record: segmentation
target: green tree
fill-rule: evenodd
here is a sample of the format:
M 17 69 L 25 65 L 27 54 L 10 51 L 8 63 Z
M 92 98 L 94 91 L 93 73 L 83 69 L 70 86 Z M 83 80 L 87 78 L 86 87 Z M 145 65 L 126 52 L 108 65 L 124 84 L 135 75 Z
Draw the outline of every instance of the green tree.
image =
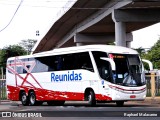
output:
M 151 61 L 153 64 L 154 69 L 160 69 L 160 39 L 153 45 L 155 46 L 152 46 L 150 50 L 149 49 L 148 53 L 144 54 L 142 57 Z
M 140 47 L 136 49 L 135 49 L 139 54 L 141 57 L 145 54 L 145 49 L 141 47 Z
M 26 54 L 30 54 L 32 52 L 32 48 L 33 48 L 37 41 L 38 40 L 29 39 L 27 40 L 20 40 L 22 41 L 18 44 L 23 47 L 27 50 L 28 53 Z
M 5 71 L 6 63 L 8 58 L 11 57 L 19 56 L 22 55 L 26 55 L 27 53 L 27 51 L 22 47 L 18 45 L 9 45 L 11 46 L 4 47 L 0 52 L 0 67 L 3 67 L 4 69 L 4 73 Z

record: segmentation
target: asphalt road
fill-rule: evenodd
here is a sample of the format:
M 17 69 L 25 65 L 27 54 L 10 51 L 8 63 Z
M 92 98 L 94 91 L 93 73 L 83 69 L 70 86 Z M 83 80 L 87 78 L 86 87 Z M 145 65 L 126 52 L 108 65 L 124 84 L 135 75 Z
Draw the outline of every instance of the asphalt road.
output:
M 160 103 L 158 102 L 152 101 L 154 102 L 128 102 L 122 107 L 117 107 L 115 103 L 108 103 L 104 104 L 100 103 L 93 107 L 88 106 L 86 103 L 78 102 L 68 102 L 63 106 L 49 106 L 45 103 L 41 106 L 22 106 L 20 102 L 1 102 L 0 109 L 0 119 L 5 120 L 6 120 L 6 117 L 1 118 L 2 114 L 4 116 L 11 113 L 12 118 L 8 117 L 7 116 L 7 120 L 28 120 L 26 119 L 33 120 L 54 120 L 52 119 L 59 120 L 97 120 L 102 119 L 107 120 L 105 119 L 118 120 L 129 120 L 135 120 L 139 119 L 146 120 L 159 120 L 160 118 Z M 6 107 L 3 110 L 2 107 Z M 10 113 L 5 113 L 8 112 Z

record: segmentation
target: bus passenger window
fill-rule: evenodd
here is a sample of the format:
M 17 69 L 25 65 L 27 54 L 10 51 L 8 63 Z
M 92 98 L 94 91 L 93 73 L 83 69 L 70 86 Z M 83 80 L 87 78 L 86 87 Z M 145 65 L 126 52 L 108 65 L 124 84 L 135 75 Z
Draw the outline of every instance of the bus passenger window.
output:
M 103 79 L 111 82 L 112 80 L 112 76 L 110 64 L 109 62 L 101 59 L 99 58 L 103 57 L 107 57 L 105 58 L 109 57 L 106 55 L 108 54 L 104 52 L 94 51 L 92 52 L 97 66 L 100 77 Z
M 94 72 L 91 60 L 88 52 L 84 52 L 84 53 L 79 54 L 78 58 L 80 66 L 79 70 L 80 69 L 83 69 L 88 70 L 92 72 Z
M 27 71 L 28 69 L 29 71 L 30 65 L 26 65 L 26 67 L 25 70 L 23 67 L 23 73 L 27 73 Z M 27 69 L 26 71 L 26 69 L 27 67 Z
M 63 61 L 62 57 L 58 56 L 60 57 L 57 57 L 57 70 L 63 70 Z
M 110 72 L 109 71 L 110 69 L 108 61 L 103 61 L 103 59 L 99 65 L 101 66 L 99 66 L 99 70 L 101 78 L 106 79 L 104 80 L 108 80 L 110 77 Z
M 69 54 L 65 55 L 64 60 L 64 66 L 65 70 L 74 70 L 83 69 L 88 70 L 92 72 L 94 72 L 91 60 L 89 54 L 89 52 L 80 52 L 82 53 L 77 53 Z

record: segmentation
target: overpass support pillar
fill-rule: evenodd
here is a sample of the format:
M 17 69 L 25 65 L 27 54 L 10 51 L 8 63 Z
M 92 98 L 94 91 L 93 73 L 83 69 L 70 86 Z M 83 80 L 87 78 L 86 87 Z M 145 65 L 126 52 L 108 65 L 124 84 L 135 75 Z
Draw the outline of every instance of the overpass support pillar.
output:
M 78 43 L 77 41 L 76 46 L 82 46 L 84 44 L 82 43 Z
M 115 41 L 117 46 L 122 46 L 126 47 L 126 26 L 124 22 L 115 22 Z
M 131 42 L 133 41 L 133 37 L 132 33 L 126 33 L 126 26 L 125 22 L 115 22 L 115 41 L 117 46 L 121 46 L 130 48 L 131 46 Z
M 131 43 L 133 40 L 133 34 L 131 33 L 127 33 L 126 36 L 126 47 L 131 48 Z
M 81 46 L 84 45 L 83 41 L 79 41 L 77 40 L 79 37 L 78 35 L 80 35 L 78 34 L 78 35 L 76 34 L 74 35 L 74 41 L 76 43 L 76 46 Z M 78 37 L 77 36 L 78 36 Z
M 132 33 L 126 33 L 126 22 L 124 20 L 120 20 L 123 19 L 121 18 L 128 19 L 125 15 L 117 14 L 117 10 L 114 10 L 112 13 L 112 18 L 115 24 L 115 41 L 117 46 L 130 47 L 131 47 L 131 41 L 133 41 L 133 37 Z

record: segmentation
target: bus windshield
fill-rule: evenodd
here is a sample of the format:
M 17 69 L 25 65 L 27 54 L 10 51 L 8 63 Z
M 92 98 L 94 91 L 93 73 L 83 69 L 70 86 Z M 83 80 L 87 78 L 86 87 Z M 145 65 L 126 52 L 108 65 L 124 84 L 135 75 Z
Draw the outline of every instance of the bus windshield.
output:
M 141 86 L 145 84 L 145 80 L 144 73 L 142 71 L 142 64 L 138 55 L 126 54 L 110 54 L 106 55 L 108 54 L 104 52 L 93 51 L 95 52 L 92 52 L 95 60 L 100 77 L 103 79 L 113 83 L 116 84 L 124 86 Z M 101 59 L 102 57 L 105 58 L 103 57 L 109 58 L 107 57 L 112 58 L 115 63 L 116 70 L 114 71 L 112 70 L 110 65 L 108 61 Z
M 113 82 L 120 85 L 127 86 L 140 86 L 145 84 L 145 80 L 144 75 L 142 71 L 142 65 L 138 55 L 133 55 L 111 54 L 116 65 L 116 71 L 113 71 Z

